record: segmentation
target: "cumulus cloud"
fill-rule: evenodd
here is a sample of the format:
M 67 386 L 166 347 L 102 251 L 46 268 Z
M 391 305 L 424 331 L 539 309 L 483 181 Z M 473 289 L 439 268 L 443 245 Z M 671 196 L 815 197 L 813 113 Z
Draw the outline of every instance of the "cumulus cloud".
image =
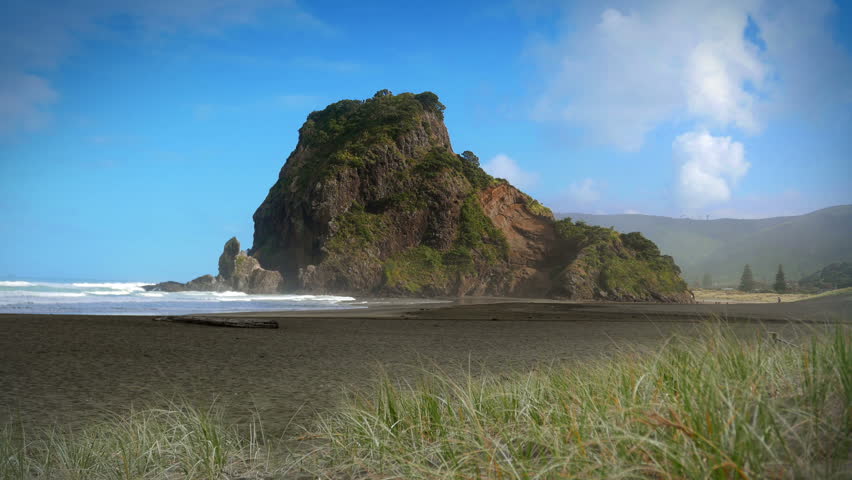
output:
M 538 183 L 539 177 L 538 173 L 525 171 L 520 166 L 516 161 L 504 154 L 499 154 L 483 164 L 482 168 L 492 176 L 505 179 L 515 186 L 522 189 L 527 189 L 533 187 Z
M 732 187 L 747 173 L 750 165 L 745 159 L 745 152 L 742 144 L 734 141 L 729 137 L 714 137 L 706 131 L 687 132 L 677 137 L 672 146 L 675 159 L 678 165 L 678 177 L 677 192 L 684 207 L 689 211 L 724 202 L 730 199 Z
M 828 22 L 833 11 L 831 0 L 772 2 L 768 0 L 655 0 L 638 3 L 614 0 L 604 9 L 596 1 L 572 12 L 569 32 L 552 42 L 540 42 L 534 49 L 543 71 L 545 79 L 533 113 L 538 119 L 584 127 L 600 142 L 630 151 L 640 149 L 648 132 L 666 122 L 698 124 L 710 128 L 735 127 L 747 133 L 757 133 L 767 121 L 767 112 L 784 102 L 831 104 L 820 96 L 843 102 L 852 99 L 852 62 L 846 52 L 831 38 Z
M 600 199 L 600 193 L 598 190 L 596 182 L 593 179 L 587 178 L 579 182 L 572 182 L 569 186 L 568 191 L 568 195 L 570 199 L 579 204 L 587 204 L 595 202 Z

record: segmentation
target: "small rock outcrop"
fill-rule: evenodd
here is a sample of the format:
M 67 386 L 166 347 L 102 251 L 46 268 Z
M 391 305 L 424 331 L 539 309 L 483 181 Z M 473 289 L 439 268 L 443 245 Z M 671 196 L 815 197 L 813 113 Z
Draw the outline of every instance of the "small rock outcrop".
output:
M 215 277 L 214 276 L 207 274 L 192 280 L 185 285 L 187 290 L 196 291 L 222 291 L 227 290 L 224 284 Z
M 176 282 L 166 282 L 154 285 L 144 286 L 143 288 L 149 291 L 164 291 L 168 292 L 187 291 L 209 291 L 213 292 L 234 291 L 239 291 L 252 294 L 272 294 L 282 292 L 283 278 L 280 272 L 262 269 L 257 260 L 241 250 L 239 241 L 234 237 L 227 241 L 219 260 L 219 275 L 215 277 L 211 275 L 203 275 L 184 284 Z
M 283 284 L 283 278 L 280 272 L 262 269 L 257 259 L 249 255 L 245 251 L 241 250 L 239 241 L 234 236 L 225 244 L 223 252 L 219 259 L 219 281 L 229 286 L 231 290 L 255 294 L 267 294 L 280 292 Z
M 146 285 L 142 287 L 145 291 L 162 292 L 179 292 L 186 291 L 187 289 L 186 285 L 182 283 L 173 281 L 167 281 L 152 285 Z

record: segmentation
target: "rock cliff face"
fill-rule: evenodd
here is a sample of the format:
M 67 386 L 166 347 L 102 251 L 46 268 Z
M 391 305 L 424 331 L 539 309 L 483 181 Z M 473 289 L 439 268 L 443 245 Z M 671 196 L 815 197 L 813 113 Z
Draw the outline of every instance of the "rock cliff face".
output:
M 299 142 L 255 215 L 254 247 L 247 253 L 241 252 L 235 238 L 229 241 L 220 260 L 220 274 L 235 289 L 247 291 L 270 288 L 377 295 L 500 295 L 631 301 L 691 301 L 690 294 L 670 256 L 661 256 L 655 245 L 637 233 L 625 234 L 568 220 L 555 221 L 550 211 L 516 188 L 485 173 L 472 153 L 454 154 L 443 118 L 444 107 L 433 93 L 393 95 L 384 90 L 367 101 L 344 100 L 310 115 L 300 131 Z

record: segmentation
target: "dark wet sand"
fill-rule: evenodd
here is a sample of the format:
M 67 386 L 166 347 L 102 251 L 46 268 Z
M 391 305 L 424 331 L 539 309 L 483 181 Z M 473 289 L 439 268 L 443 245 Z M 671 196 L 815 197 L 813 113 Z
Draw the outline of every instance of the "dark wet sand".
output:
M 225 406 L 235 422 L 245 421 L 250 407 L 258 411 L 268 432 L 279 436 L 292 418 L 295 424 L 305 424 L 315 412 L 331 408 L 340 400 L 344 387 L 363 388 L 376 378 L 376 366 L 381 364 L 396 378 L 416 376 L 420 366 L 450 368 L 471 363 L 475 372 L 481 364 L 493 373 L 568 360 L 584 359 L 614 351 L 616 343 L 653 346 L 676 331 L 692 336 L 713 315 L 729 319 L 731 327 L 746 334 L 762 334 L 767 327 L 791 338 L 804 326 L 789 326 L 787 319 L 847 321 L 851 318 L 849 297 L 837 299 L 777 305 L 655 305 L 534 302 L 493 303 L 494 299 L 479 299 L 467 304 L 390 307 L 353 311 L 266 313 L 239 315 L 276 318 L 281 327 L 276 330 L 233 329 L 152 321 L 150 317 L 17 315 L 0 315 L 0 424 L 20 421 L 32 427 L 83 425 L 108 413 L 126 411 L 131 405 L 148 406 L 178 396 L 204 407 L 215 400 Z

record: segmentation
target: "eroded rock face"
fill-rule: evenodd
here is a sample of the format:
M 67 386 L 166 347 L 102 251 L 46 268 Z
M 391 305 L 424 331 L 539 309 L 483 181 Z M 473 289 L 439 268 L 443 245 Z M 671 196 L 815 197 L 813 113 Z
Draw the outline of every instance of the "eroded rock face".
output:
M 219 258 L 218 264 L 219 276 L 226 279 L 230 279 L 233 276 L 236 265 L 235 260 L 240 252 L 240 243 L 236 237 L 233 237 L 228 240 L 224 246 L 223 251 Z
M 208 274 L 192 280 L 186 284 L 186 289 L 193 291 L 211 291 L 215 292 L 220 291 L 224 291 L 228 289 L 226 284 L 218 279 L 218 278 Z
M 270 294 L 280 292 L 281 285 L 283 281 L 282 275 L 278 272 L 258 268 L 252 272 L 249 278 L 248 289 L 248 293 L 259 294 Z
M 239 291 L 252 294 L 268 294 L 281 293 L 283 286 L 283 278 L 280 272 L 262 269 L 257 260 L 240 249 L 240 242 L 234 237 L 227 241 L 219 258 L 219 275 L 215 277 L 211 275 L 204 275 L 190 281 L 185 284 L 177 282 L 164 282 L 159 284 L 144 286 L 144 290 L 151 291 L 177 292 L 184 291 L 210 291 L 214 292 L 233 291 Z
M 344 100 L 312 114 L 300 130 L 299 143 L 282 168 L 277 181 L 255 214 L 254 246 L 246 255 L 230 240 L 219 264 L 223 278 L 228 271 L 239 289 L 252 289 L 254 272 L 261 268 L 281 273 L 284 289 L 368 295 L 500 295 L 631 301 L 689 301 L 691 297 L 674 264 L 640 241 L 611 230 L 554 220 L 549 210 L 505 181 L 492 178 L 479 168 L 475 155 L 453 153 L 438 97 L 428 94 L 381 95 L 365 101 Z M 263 289 L 277 280 L 271 275 L 263 274 Z
M 266 270 L 261 267 L 259 261 L 240 249 L 240 242 L 234 237 L 227 241 L 219 260 L 219 275 L 215 280 L 228 286 L 229 290 L 240 291 L 248 293 L 276 293 L 282 291 L 283 277 L 279 272 Z
M 145 285 L 141 287 L 146 291 L 163 292 L 181 292 L 187 290 L 186 285 L 182 283 L 173 281 L 167 281 L 152 285 Z

